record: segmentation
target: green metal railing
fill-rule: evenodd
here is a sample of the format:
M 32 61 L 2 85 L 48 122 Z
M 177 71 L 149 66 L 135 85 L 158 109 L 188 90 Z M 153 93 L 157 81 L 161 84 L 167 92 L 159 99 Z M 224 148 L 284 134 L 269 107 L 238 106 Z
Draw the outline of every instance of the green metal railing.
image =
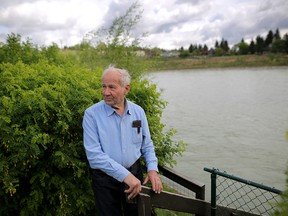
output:
M 277 189 L 273 188 L 254 182 L 237 177 L 215 169 L 204 168 L 204 171 L 211 173 L 211 216 L 222 215 L 220 216 L 226 215 L 220 210 L 224 208 L 222 207 L 228 208 L 235 209 L 235 216 L 237 211 L 246 212 L 248 213 L 244 215 L 271 215 L 275 210 L 280 197 L 281 191 Z

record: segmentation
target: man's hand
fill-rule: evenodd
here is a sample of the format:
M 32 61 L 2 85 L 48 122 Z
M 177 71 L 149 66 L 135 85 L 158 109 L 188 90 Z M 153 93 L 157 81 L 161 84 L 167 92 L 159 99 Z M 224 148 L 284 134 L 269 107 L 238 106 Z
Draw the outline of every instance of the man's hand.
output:
M 150 179 L 151 185 L 152 183 L 152 188 L 155 193 L 159 193 L 162 192 L 163 188 L 162 183 L 159 177 L 157 172 L 153 170 L 149 170 L 151 171 L 148 171 L 147 175 L 143 183 L 145 185 Z
M 124 192 L 128 194 L 128 200 L 132 199 L 138 195 L 141 191 L 142 187 L 141 189 L 141 184 L 140 180 L 136 178 L 133 174 L 130 173 L 124 180 L 124 184 L 125 183 L 130 187 L 124 191 Z

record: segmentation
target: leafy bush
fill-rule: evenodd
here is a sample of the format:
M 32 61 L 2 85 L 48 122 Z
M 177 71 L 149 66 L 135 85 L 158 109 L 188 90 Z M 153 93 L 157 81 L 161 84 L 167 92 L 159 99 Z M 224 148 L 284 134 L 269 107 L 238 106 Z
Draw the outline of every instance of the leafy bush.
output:
M 138 15 L 131 19 L 129 14 L 135 12 L 137 4 L 129 9 L 123 18 L 116 19 L 110 28 L 108 37 L 113 42 L 105 45 L 102 51 L 89 45 L 84 49 L 72 52 L 62 52 L 56 44 L 40 49 L 28 41 L 21 43 L 21 35 L 12 34 L 7 36 L 7 43 L 0 46 L 0 177 L 0 215 L 62 215 L 94 215 L 95 209 L 88 164 L 83 145 L 82 117 L 85 109 L 102 99 L 100 78 L 107 59 L 116 66 L 128 69 L 132 76 L 132 88 L 127 98 L 143 107 L 146 112 L 152 137 L 160 164 L 175 164 L 174 156 L 180 154 L 184 151 L 185 143 L 171 140 L 175 131 L 171 130 L 165 132 L 161 119 L 162 112 L 166 105 L 165 101 L 161 100 L 161 94 L 156 90 L 156 86 L 141 78 L 142 72 L 148 69 L 135 56 L 134 50 L 135 44 L 127 45 L 125 41 L 117 39 L 127 37 L 132 26 L 139 19 Z
M 64 55 L 55 45 L 36 51 L 33 46 L 21 43 L 18 37 L 14 42 L 0 47 L 1 56 L 10 50 L 9 56 L 18 56 L 17 60 L 7 58 L 0 63 L 0 196 L 0 215 L 68 215 L 94 215 L 95 209 L 89 170 L 82 139 L 82 117 L 86 108 L 102 99 L 100 78 L 103 68 L 94 69 L 81 66 L 77 61 L 77 56 Z M 184 143 L 172 141 L 173 130 L 164 132 L 164 125 L 160 123 L 162 112 L 167 103 L 160 99 L 161 94 L 156 91 L 156 86 L 151 84 L 146 80 L 135 77 L 132 81 L 132 89 L 127 98 L 134 101 L 143 107 L 147 114 L 151 132 L 156 148 L 156 153 L 161 164 L 174 164 L 173 156 L 181 153 L 184 149 Z M 37 59 L 25 58 L 26 63 L 22 57 L 27 57 L 29 53 L 37 53 Z M 18 48 L 11 51 L 10 47 L 16 44 Z M 26 45 L 30 49 L 22 49 Z M 17 36 L 13 34 L 11 39 Z
M 190 54 L 188 50 L 182 50 L 179 55 L 180 58 L 185 58 L 189 57 Z
M 274 216 L 284 216 L 288 215 L 288 169 L 287 167 L 286 174 L 286 187 L 285 191 L 281 195 L 281 199 L 278 204 L 277 207 L 278 207 L 274 214 Z
M 279 202 L 277 207 L 278 207 L 274 214 L 274 216 L 284 216 L 288 215 L 288 165 L 287 168 L 285 175 L 286 173 L 286 184 L 284 192 L 281 195 L 281 200 Z M 288 131 L 286 131 L 286 138 L 288 141 Z
M 49 215 L 68 215 L 72 213 L 76 215 L 86 215 L 89 211 L 93 212 L 93 198 L 90 186 L 90 180 L 88 176 L 88 166 L 83 148 L 82 137 L 82 116 L 85 108 L 98 100 L 99 96 L 97 83 L 99 79 L 100 70 L 93 73 L 87 70 L 76 67 L 68 67 L 52 66 L 43 61 L 29 66 L 19 61 L 16 65 L 2 63 L 0 76 L 1 84 L 0 132 L 1 136 L 0 167 L 0 172 L 3 177 L 0 181 L 1 188 L 0 193 L 0 215 L 38 215 L 43 212 Z
M 131 83 L 131 91 L 128 95 L 129 100 L 133 101 L 144 109 L 148 120 L 151 134 L 155 147 L 155 149 L 160 165 L 168 164 L 168 165 L 172 166 L 176 164 L 174 156 L 179 155 L 185 150 L 186 144 L 182 141 L 176 141 L 172 139 L 173 135 L 177 132 L 173 129 L 164 132 L 165 128 L 165 125 L 161 123 L 162 113 L 166 106 L 167 102 L 160 99 L 161 97 L 161 93 L 157 91 L 157 87 L 155 84 L 151 84 L 146 80 L 141 81 L 137 80 Z

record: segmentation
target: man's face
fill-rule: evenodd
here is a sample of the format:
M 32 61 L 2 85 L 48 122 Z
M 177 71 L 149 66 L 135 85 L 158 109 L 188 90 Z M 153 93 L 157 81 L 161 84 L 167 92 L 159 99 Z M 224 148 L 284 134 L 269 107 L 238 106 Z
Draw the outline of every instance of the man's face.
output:
M 102 94 L 103 98 L 106 103 L 107 104 L 114 107 L 120 107 L 124 105 L 124 101 L 125 95 L 129 92 L 130 88 L 130 86 L 129 85 L 123 86 L 121 86 L 120 81 L 120 74 L 116 71 L 112 71 L 107 73 L 106 73 L 102 79 Z

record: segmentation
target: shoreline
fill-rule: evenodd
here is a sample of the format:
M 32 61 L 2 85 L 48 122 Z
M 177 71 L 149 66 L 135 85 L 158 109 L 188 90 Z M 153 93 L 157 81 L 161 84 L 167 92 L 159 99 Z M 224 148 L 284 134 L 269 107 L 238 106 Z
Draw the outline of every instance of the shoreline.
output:
M 185 58 L 185 59 L 177 57 L 155 57 L 144 60 L 148 62 L 153 66 L 149 70 L 157 71 L 174 70 L 196 69 L 219 68 L 224 68 L 247 67 L 255 67 L 288 66 L 288 54 L 262 54 L 264 55 L 259 55 L 227 56 L 205 56 Z

